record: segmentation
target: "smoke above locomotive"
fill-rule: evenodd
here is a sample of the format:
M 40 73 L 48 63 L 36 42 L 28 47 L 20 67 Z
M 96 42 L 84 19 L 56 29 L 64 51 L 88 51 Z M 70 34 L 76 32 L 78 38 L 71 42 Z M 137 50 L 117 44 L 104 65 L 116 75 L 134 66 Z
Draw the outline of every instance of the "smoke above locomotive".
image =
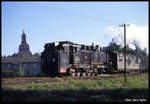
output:
M 130 23 L 129 22 L 130 26 L 128 27 L 127 28 L 126 32 L 126 37 L 127 43 L 130 48 L 134 50 L 136 49 L 136 45 L 142 50 L 146 51 L 144 52 L 148 54 L 149 53 L 148 38 L 149 40 L 148 35 L 149 37 L 148 32 L 148 25 L 142 26 L 137 25 Z M 104 31 L 105 31 L 105 36 L 110 38 L 111 40 L 112 38 L 112 41 L 119 45 L 123 46 L 124 44 L 123 45 L 124 38 L 124 34 L 123 29 L 117 26 L 107 26 Z

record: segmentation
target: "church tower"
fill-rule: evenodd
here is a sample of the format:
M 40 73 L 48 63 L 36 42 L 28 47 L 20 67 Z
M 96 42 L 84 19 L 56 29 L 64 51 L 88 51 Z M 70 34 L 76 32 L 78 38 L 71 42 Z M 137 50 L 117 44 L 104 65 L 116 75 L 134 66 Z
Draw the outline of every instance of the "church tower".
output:
M 20 46 L 19 44 L 19 48 L 18 57 L 27 57 L 32 56 L 32 52 L 31 54 L 29 46 L 26 40 L 26 34 L 24 33 L 24 29 L 22 35 L 22 40 Z

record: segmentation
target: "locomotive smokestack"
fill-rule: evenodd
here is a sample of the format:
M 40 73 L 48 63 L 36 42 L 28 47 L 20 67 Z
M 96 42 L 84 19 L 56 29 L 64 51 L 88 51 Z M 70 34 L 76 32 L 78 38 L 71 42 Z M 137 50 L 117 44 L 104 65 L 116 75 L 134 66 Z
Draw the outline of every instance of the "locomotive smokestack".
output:
M 100 51 L 99 45 L 96 45 L 96 50 L 99 51 Z
M 94 43 L 92 43 L 91 50 L 94 50 Z
M 86 46 L 85 45 L 81 45 L 81 49 L 84 50 L 86 50 Z
M 92 43 L 93 48 L 94 47 L 94 43 Z

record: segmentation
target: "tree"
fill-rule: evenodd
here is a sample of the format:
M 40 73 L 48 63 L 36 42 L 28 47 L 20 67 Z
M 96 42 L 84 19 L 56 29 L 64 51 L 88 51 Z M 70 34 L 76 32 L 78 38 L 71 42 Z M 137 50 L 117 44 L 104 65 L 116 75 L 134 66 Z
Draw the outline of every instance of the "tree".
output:
M 32 55 L 32 58 L 36 58 L 40 57 L 40 53 L 36 52 L 36 53 Z
M 12 56 L 8 55 L 7 58 L 10 58 Z
M 121 48 L 121 45 L 117 45 L 114 40 L 115 39 L 112 39 L 112 43 L 111 41 L 107 47 L 105 47 L 105 51 L 109 52 L 114 51 L 116 51 L 124 53 L 124 47 Z M 134 53 L 138 54 L 141 54 L 146 55 L 146 50 L 147 52 L 146 47 L 144 50 L 140 50 L 142 49 L 136 44 L 138 44 L 136 41 L 133 42 L 133 46 L 134 44 L 136 49 L 134 51 L 132 48 L 131 49 L 127 43 L 126 48 L 126 52 L 130 54 L 136 54 Z
M 33 54 L 33 57 L 40 57 L 40 53 L 36 52 L 37 53 Z
M 106 51 L 110 51 L 108 52 L 112 51 L 116 51 L 121 52 L 121 45 L 117 45 L 116 43 L 112 42 L 111 41 L 107 47 L 106 46 Z
M 126 52 L 129 53 L 133 53 L 134 52 L 133 49 L 130 48 L 129 45 L 126 45 Z M 121 52 L 124 52 L 124 46 L 121 50 Z
M 8 56 L 5 55 L 3 56 L 2 57 L 2 58 L 6 58 Z
M 24 76 L 24 70 L 21 66 L 21 63 L 20 65 L 19 72 L 19 76 L 22 77 Z

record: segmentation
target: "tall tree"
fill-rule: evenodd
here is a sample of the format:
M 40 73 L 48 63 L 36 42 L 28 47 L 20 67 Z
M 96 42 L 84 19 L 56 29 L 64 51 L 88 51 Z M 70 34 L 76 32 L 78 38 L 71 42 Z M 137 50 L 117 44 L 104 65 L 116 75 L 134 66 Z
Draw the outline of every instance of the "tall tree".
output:
M 106 51 L 116 51 L 121 52 L 121 45 L 117 45 L 116 43 L 112 42 L 111 41 L 107 47 L 106 46 Z
M 36 52 L 36 53 L 31 56 L 35 57 L 40 57 L 40 53 Z

